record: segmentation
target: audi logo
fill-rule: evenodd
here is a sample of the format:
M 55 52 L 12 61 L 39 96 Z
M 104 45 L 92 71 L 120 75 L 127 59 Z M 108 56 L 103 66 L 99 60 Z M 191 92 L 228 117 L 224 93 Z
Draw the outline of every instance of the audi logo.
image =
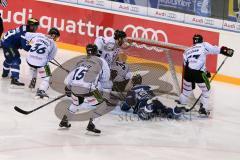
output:
M 148 37 L 152 37 L 150 39 L 152 40 L 158 41 L 159 40 L 158 37 L 159 35 L 163 37 L 164 38 L 164 42 L 168 42 L 168 38 L 166 33 L 164 31 L 160 30 L 155 30 L 152 28 L 144 28 L 141 26 L 136 26 L 136 27 L 133 25 L 129 24 L 124 27 L 123 31 L 127 32 L 128 30 L 133 32 L 129 35 L 133 38 L 141 38 L 148 39 L 150 38 Z
M 205 24 L 213 25 L 214 23 L 214 21 L 210 19 L 205 19 Z
M 137 7 L 132 7 L 131 6 L 130 11 L 136 12 L 139 12 L 139 8 Z
M 172 13 L 168 13 L 167 16 L 167 17 L 172 18 L 176 18 L 176 14 Z

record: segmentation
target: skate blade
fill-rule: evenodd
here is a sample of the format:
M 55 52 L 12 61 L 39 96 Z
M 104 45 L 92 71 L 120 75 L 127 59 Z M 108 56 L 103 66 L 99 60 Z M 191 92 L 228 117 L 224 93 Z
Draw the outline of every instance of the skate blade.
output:
M 46 100 L 50 99 L 48 98 L 50 97 L 44 97 L 41 99 Z
M 10 77 L 1 77 L 2 80 L 10 80 Z
M 35 96 L 34 99 L 38 100 L 39 98 L 40 100 L 40 96 Z
M 202 118 L 211 118 L 212 116 L 211 112 L 207 112 L 209 113 L 207 115 L 203 114 L 199 114 L 199 116 L 197 117 Z
M 71 123 L 69 126 L 64 126 L 59 124 L 59 127 L 62 128 L 67 128 L 67 129 L 71 127 Z
M 40 96 L 35 96 L 34 99 L 39 100 L 37 99 L 48 100 L 49 98 L 50 97 L 45 97 L 41 98 Z
M 24 86 L 20 86 L 12 85 L 11 83 L 10 88 L 13 89 L 24 89 L 26 87 Z
M 91 136 L 100 136 L 100 133 L 96 133 L 91 131 L 86 130 L 88 131 L 84 134 L 86 135 Z
M 32 92 L 36 92 L 36 89 L 32 88 L 28 88 L 29 91 Z
M 60 127 L 59 125 L 58 130 L 63 131 L 71 129 L 69 128 L 71 127 L 65 128 L 67 127 Z
M 37 87 L 27 87 L 32 90 L 36 88 Z

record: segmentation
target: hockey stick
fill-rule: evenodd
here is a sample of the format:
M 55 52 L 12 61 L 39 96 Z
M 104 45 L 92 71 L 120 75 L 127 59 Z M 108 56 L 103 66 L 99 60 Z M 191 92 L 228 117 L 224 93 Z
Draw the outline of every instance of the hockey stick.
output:
M 59 62 L 57 60 L 53 59 L 53 60 L 55 63 L 63 68 Z
M 210 84 L 214 78 L 222 67 L 223 65 L 226 61 L 228 57 L 229 56 L 226 56 L 221 64 L 218 68 L 216 72 L 212 77 L 210 80 Z M 190 112 L 196 105 L 200 99 L 202 95 L 202 93 L 198 98 L 190 109 L 186 109 L 188 110 L 185 112 Z
M 16 111 L 25 115 L 27 115 L 44 107 L 47 106 L 47 105 L 52 103 L 66 96 L 66 94 L 64 94 L 56 98 L 51 101 L 47 102 L 47 103 L 40 106 L 32 110 L 28 111 L 26 111 L 16 106 L 14 108 Z
M 61 65 L 55 63 L 51 61 L 49 61 L 49 62 L 58 67 L 59 67 L 68 73 L 70 72 L 70 71 L 66 69 Z

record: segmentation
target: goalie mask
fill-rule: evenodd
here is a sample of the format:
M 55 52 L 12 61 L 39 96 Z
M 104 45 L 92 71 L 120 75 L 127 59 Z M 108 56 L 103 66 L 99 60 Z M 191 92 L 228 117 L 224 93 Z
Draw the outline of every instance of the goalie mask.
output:
M 125 32 L 120 30 L 116 30 L 114 33 L 114 38 L 116 41 L 118 45 L 118 46 L 122 46 L 122 44 L 123 44 L 126 37 L 126 33 Z
M 88 44 L 86 47 L 86 51 L 88 56 L 94 56 L 98 54 L 98 47 L 94 44 Z
M 203 38 L 202 35 L 196 34 L 193 36 L 193 44 L 202 43 L 203 42 Z
M 142 84 L 142 78 L 140 74 L 138 74 L 132 77 L 132 82 L 133 86 L 137 85 L 138 83 L 139 85 Z

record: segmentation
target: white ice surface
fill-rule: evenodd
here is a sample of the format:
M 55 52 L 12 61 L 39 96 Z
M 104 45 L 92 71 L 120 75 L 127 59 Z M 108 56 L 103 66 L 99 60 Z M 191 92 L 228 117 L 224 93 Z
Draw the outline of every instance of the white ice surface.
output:
M 56 102 L 29 115 L 23 115 L 16 112 L 13 108 L 16 105 L 22 108 L 29 110 L 47 102 L 43 100 L 34 100 L 34 93 L 26 89 L 9 89 L 9 79 L 0 80 L 0 160 L 204 160 L 240 160 L 240 107 L 239 103 L 240 97 L 240 86 L 233 85 L 217 82 L 212 83 L 211 107 L 213 107 L 214 113 L 211 119 L 201 119 L 177 121 L 167 121 L 169 120 L 142 122 L 133 117 L 121 117 L 115 114 L 109 114 L 95 120 L 95 125 L 102 130 L 101 136 L 95 136 L 87 134 L 85 129 L 88 122 L 72 122 L 72 127 L 68 130 L 60 130 L 58 126 L 60 120 L 55 116 L 54 111 Z M 76 53 L 60 49 L 56 59 L 62 62 L 77 55 Z M 28 68 L 25 62 L 25 53 L 22 57 L 21 80 L 27 84 L 29 83 L 28 72 Z M 52 99 L 60 94 L 50 89 L 48 93 Z M 3 60 L 3 54 L 1 52 L 0 64 Z

